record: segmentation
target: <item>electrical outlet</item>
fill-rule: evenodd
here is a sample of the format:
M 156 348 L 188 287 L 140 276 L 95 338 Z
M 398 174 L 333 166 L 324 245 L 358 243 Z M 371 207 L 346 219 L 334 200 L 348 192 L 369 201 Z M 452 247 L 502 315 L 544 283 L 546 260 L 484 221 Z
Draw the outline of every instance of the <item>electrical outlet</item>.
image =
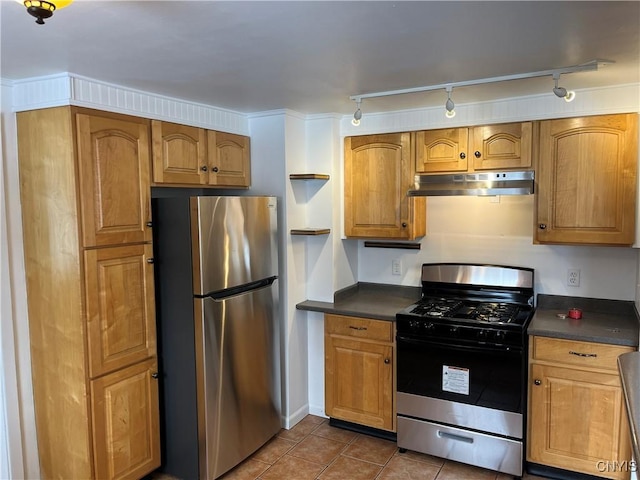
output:
M 580 285 L 580 270 L 578 269 L 568 269 L 567 272 L 567 285 L 570 286 L 575 287 L 579 287 Z
M 402 275 L 402 264 L 400 259 L 393 259 L 392 262 L 392 275 Z

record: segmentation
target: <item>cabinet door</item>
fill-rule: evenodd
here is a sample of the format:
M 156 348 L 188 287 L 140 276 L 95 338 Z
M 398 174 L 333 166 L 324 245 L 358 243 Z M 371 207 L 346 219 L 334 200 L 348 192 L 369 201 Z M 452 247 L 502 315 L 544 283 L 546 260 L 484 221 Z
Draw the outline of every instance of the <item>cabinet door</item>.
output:
M 478 170 L 522 168 L 531 167 L 532 161 L 531 157 L 532 145 L 532 122 L 502 124 L 474 127 L 471 134 L 472 144 L 470 151 L 473 156 L 473 169 Z
M 91 395 L 93 419 L 95 477 L 101 479 L 140 479 L 160 466 L 159 400 L 158 395 L 157 362 L 154 358 L 100 378 L 91 382 Z
M 529 461 L 572 471 L 610 478 L 628 478 L 628 472 L 602 472 L 605 465 L 623 465 L 623 461 L 630 461 L 629 433 L 624 410 L 622 391 L 618 375 L 532 364 L 531 368 L 530 387 L 529 435 L 528 456 Z
M 623 114 L 542 121 L 540 125 L 540 147 L 538 164 L 536 170 L 537 181 L 535 242 L 542 243 L 630 245 L 634 243 L 635 233 L 636 172 L 638 159 L 637 130 L 637 114 Z
M 250 141 L 249 137 L 227 133 L 212 131 L 208 131 L 208 150 L 209 184 L 219 186 L 226 186 L 249 187 L 251 182 L 250 179 Z
M 200 128 L 153 120 L 152 125 L 153 159 L 153 179 L 155 183 L 195 185 L 205 185 L 208 181 L 208 169 L 206 154 L 206 131 Z
M 130 246 L 85 250 L 85 279 L 87 318 L 87 327 L 90 375 L 93 378 L 156 355 L 156 338 L 153 269 L 149 262 L 152 258 L 152 247 L 149 243 Z
M 415 133 L 416 143 L 416 172 L 424 173 L 435 172 L 450 172 L 467 171 L 468 167 L 468 128 L 457 128 L 455 129 L 444 129 L 423 131 L 419 131 Z
M 325 410 L 327 415 L 334 418 L 386 430 L 393 430 L 393 345 L 379 342 L 362 341 L 328 334 L 325 338 Z
M 151 219 L 150 210 L 149 151 L 149 126 L 147 120 L 121 119 L 83 114 L 76 114 L 79 179 L 83 246 L 88 247 L 150 241 L 152 233 L 148 225 Z
M 412 187 L 414 182 L 413 175 L 410 132 L 395 134 L 373 135 L 345 138 L 345 233 L 347 237 L 405 239 L 414 239 L 425 234 L 426 228 L 426 205 L 425 198 L 407 197 L 405 192 Z

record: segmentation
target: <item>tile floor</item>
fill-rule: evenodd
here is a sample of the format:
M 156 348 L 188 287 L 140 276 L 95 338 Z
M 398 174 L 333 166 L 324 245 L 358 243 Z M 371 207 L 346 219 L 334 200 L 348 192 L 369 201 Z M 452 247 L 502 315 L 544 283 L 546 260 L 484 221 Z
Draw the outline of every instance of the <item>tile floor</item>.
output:
M 290 430 L 283 430 L 258 451 L 234 469 L 222 476 L 220 480 L 375 480 L 510 480 L 512 476 L 412 452 L 399 453 L 394 442 L 330 426 L 327 419 L 309 415 Z M 532 480 L 542 478 L 526 475 L 523 479 Z M 158 480 L 168 478 L 165 476 L 153 477 Z

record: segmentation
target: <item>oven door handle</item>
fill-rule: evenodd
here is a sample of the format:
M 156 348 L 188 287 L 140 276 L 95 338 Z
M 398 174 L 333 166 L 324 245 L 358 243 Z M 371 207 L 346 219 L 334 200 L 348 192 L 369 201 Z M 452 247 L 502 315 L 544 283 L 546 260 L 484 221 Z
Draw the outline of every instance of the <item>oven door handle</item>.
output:
M 471 444 L 475 441 L 472 437 L 468 437 L 438 430 L 437 433 L 438 437 L 446 439 L 448 439 L 465 443 Z
M 413 345 L 422 346 L 431 345 L 437 347 L 444 347 L 455 350 L 464 351 L 486 351 L 518 353 L 520 354 L 524 351 L 522 348 L 510 345 L 511 346 L 496 346 L 483 344 L 473 345 L 463 345 L 449 341 L 437 341 L 407 337 L 401 335 L 397 335 L 396 338 L 397 343 L 402 342 Z

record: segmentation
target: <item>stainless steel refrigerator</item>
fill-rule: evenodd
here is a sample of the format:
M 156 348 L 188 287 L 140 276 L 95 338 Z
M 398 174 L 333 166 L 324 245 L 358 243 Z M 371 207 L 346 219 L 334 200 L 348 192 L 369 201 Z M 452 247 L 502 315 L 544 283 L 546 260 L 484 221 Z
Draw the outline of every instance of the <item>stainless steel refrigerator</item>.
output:
M 281 429 L 281 397 L 277 278 L 277 203 L 275 197 L 184 196 L 176 198 L 154 198 L 152 203 L 154 238 L 162 421 L 163 471 L 182 479 L 215 479 L 231 469 L 263 445 Z

